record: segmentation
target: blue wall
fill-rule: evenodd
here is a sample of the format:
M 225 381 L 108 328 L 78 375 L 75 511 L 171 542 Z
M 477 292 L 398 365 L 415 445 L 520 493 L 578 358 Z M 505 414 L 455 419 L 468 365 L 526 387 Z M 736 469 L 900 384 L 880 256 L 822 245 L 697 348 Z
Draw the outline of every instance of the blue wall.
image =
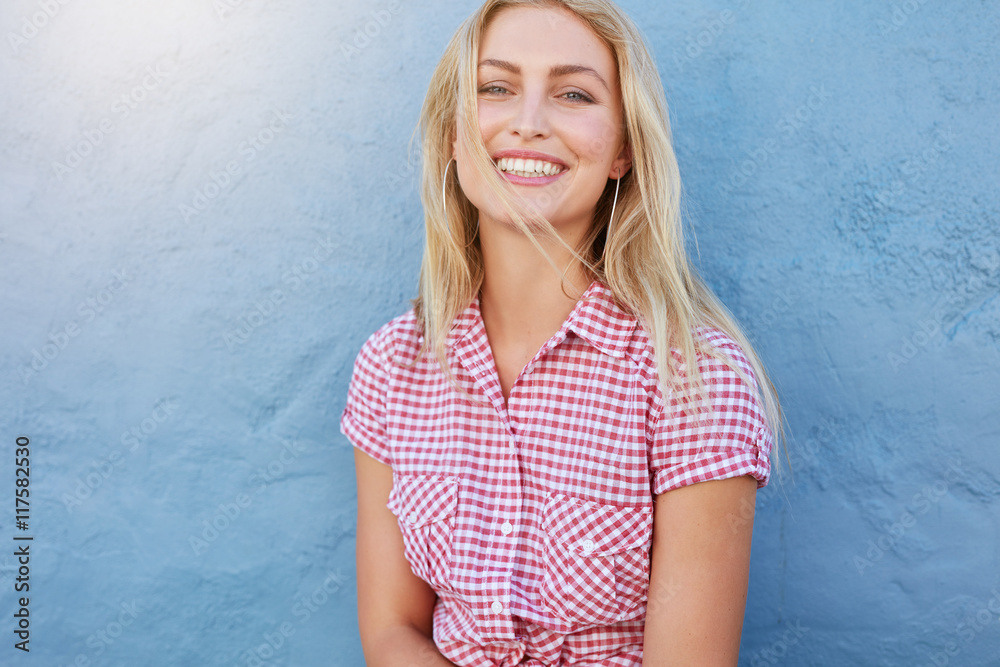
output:
M 0 579 L 0 663 L 46 665 L 338 665 L 362 664 L 355 617 L 354 488 L 351 448 L 337 429 L 354 355 L 369 332 L 405 308 L 415 289 L 422 232 L 415 169 L 406 152 L 427 80 L 446 39 L 475 2 L 145 2 L 12 0 L 0 6 L 0 291 L 4 312 L 0 338 L 0 440 L 3 444 Z M 785 401 L 793 471 L 760 495 L 741 665 L 996 665 L 1000 651 L 1000 353 L 1000 122 L 1000 10 L 985 0 L 808 3 L 627 0 L 623 3 L 649 35 L 669 93 L 677 148 L 704 275 L 754 336 Z M 31 536 L 30 655 L 14 650 L 14 534 Z M 19 434 L 31 438 L 30 529 L 13 528 L 14 442 Z

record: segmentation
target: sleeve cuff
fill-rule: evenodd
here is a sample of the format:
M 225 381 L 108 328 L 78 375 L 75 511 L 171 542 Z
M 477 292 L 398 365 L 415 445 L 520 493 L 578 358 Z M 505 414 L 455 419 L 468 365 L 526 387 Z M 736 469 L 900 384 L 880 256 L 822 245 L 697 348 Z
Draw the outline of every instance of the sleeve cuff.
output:
M 757 487 L 762 488 L 768 483 L 770 476 L 769 448 L 766 433 L 758 431 L 757 437 L 749 447 L 734 448 L 727 451 L 712 451 L 682 462 L 675 466 L 656 471 L 653 478 L 652 493 L 656 495 L 695 483 L 706 481 L 720 480 L 748 475 L 757 480 Z
M 352 445 L 380 462 L 392 466 L 392 461 L 384 442 L 380 441 L 374 434 L 359 423 L 350 411 L 345 409 L 340 422 L 340 431 L 348 438 Z

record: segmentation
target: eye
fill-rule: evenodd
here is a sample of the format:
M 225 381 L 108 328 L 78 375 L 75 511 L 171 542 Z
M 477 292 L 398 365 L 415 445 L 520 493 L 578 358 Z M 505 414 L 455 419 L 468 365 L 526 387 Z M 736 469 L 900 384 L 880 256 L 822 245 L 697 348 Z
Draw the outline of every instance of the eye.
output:
M 572 102 L 585 103 L 593 103 L 594 99 L 583 91 L 577 90 L 572 90 L 563 94 L 562 97 Z
M 479 88 L 478 92 L 485 95 L 500 96 L 509 93 L 507 89 L 498 84 L 487 84 Z

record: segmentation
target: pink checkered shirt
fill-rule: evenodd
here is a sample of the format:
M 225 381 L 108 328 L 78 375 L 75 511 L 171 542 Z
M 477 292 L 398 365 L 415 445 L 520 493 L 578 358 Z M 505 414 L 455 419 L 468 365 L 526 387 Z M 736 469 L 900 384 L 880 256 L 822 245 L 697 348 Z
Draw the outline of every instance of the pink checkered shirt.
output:
M 477 300 L 458 316 L 448 338 L 449 381 L 432 355 L 417 356 L 421 341 L 413 311 L 390 321 L 368 339 L 358 356 L 340 428 L 356 447 L 393 468 L 393 486 L 387 506 L 398 519 L 411 569 L 438 593 L 433 619 L 434 642 L 447 658 L 459 666 L 640 666 L 646 606 L 669 597 L 669 591 L 648 592 L 653 496 L 696 482 L 752 475 L 761 487 L 768 481 L 772 437 L 754 390 L 723 362 L 705 355 L 699 360 L 714 420 L 697 419 L 677 409 L 677 399 L 662 397 L 650 340 L 634 318 L 614 304 L 609 288 L 594 281 L 559 330 L 521 371 L 505 405 Z M 696 333 L 754 378 L 740 347 L 719 330 L 703 328 Z

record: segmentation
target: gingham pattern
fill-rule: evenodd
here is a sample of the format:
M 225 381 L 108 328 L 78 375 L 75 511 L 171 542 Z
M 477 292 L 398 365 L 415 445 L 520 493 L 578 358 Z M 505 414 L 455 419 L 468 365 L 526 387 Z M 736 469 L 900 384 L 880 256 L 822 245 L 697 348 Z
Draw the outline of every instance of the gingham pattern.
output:
M 449 588 L 450 583 L 451 541 L 457 502 L 458 480 L 454 478 L 438 478 L 430 476 L 401 477 L 391 490 L 388 507 L 408 529 L 403 532 L 405 555 L 415 573 L 438 590 Z
M 700 481 L 752 475 L 762 487 L 768 480 L 771 436 L 753 389 L 725 363 L 708 355 L 699 359 L 708 397 L 707 412 L 692 415 L 681 396 L 661 394 L 650 341 L 635 319 L 618 307 L 604 284 L 593 283 L 558 332 L 541 348 L 514 383 L 506 407 L 476 300 L 457 318 L 448 339 L 449 380 L 430 356 L 417 356 L 421 341 L 413 311 L 391 321 L 368 339 L 358 356 L 340 428 L 358 448 L 393 468 L 394 484 L 388 507 L 397 516 L 411 568 L 437 591 L 439 600 L 434 612 L 434 640 L 444 655 L 456 665 L 481 667 L 534 666 L 640 666 L 648 578 L 653 495 Z M 697 335 L 735 363 L 752 383 L 754 379 L 742 351 L 726 335 L 714 329 L 699 329 Z

